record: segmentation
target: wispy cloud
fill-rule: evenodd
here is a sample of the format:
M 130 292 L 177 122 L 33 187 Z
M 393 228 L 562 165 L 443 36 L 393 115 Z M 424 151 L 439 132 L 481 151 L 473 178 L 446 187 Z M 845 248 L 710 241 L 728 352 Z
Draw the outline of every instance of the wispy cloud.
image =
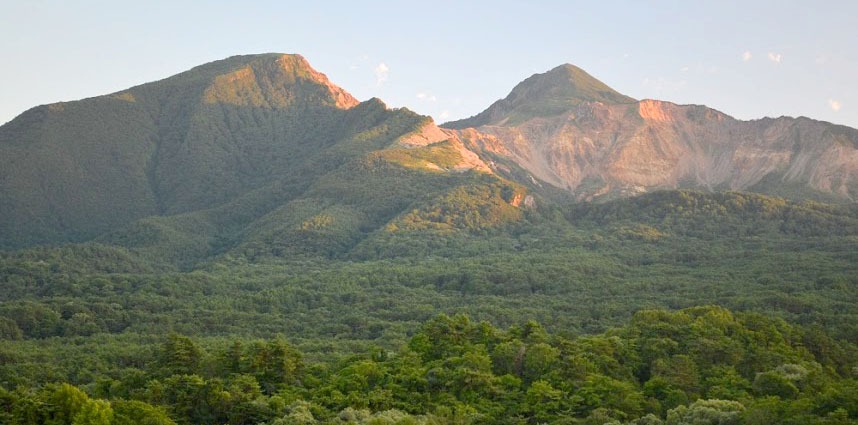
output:
M 378 64 L 375 68 L 376 82 L 378 86 L 383 85 L 388 79 L 390 68 L 383 62 Z
M 837 112 L 841 109 L 842 105 L 840 101 L 833 99 L 829 99 L 828 101 L 829 107 L 833 110 L 831 111 Z
M 443 110 L 438 116 L 439 121 L 442 121 L 448 119 L 450 116 L 450 112 L 447 110 Z
M 416 94 L 416 98 L 422 101 L 435 102 L 437 101 L 437 97 L 434 95 L 429 94 L 422 92 L 420 92 Z
M 768 55 L 768 59 L 773 62 L 778 63 L 779 63 L 783 60 L 783 55 L 780 53 L 773 52 L 769 52 Z
M 747 62 L 751 60 L 752 58 L 753 57 L 751 52 L 749 51 L 745 51 L 742 55 L 742 60 L 745 62 Z M 770 54 L 771 56 L 771 53 Z

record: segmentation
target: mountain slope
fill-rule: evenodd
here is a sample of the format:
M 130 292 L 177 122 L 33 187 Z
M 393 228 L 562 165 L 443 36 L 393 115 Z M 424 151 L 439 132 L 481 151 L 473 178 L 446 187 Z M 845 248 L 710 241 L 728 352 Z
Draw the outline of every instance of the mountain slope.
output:
M 741 121 L 704 106 L 680 105 L 654 100 L 634 101 L 600 85 L 597 80 L 584 80 L 597 89 L 582 90 L 581 78 L 557 78 L 561 67 L 529 78 L 514 88 L 510 95 L 472 118 L 445 124 L 479 151 L 513 162 L 541 181 L 570 192 L 578 199 L 589 200 L 607 197 L 628 196 L 657 189 L 696 188 L 710 190 L 743 190 L 790 197 L 845 201 L 858 200 L 858 130 L 803 118 L 785 118 Z
M 207 64 L 178 75 L 107 96 L 34 108 L 0 128 L 0 239 L 0 247 L 21 247 L 34 244 L 84 241 L 99 236 L 106 242 L 157 252 L 161 256 L 198 258 L 241 243 L 241 238 L 256 234 L 246 226 L 292 201 L 312 196 L 316 206 L 347 202 L 357 190 L 346 193 L 321 190 L 336 184 L 328 175 L 343 167 L 353 170 L 368 169 L 377 176 L 376 185 L 351 204 L 381 202 L 387 185 L 396 185 L 396 179 L 383 177 L 407 169 L 420 175 L 451 174 L 447 179 L 418 193 L 410 190 L 383 214 L 369 207 L 367 219 L 358 226 L 363 234 L 384 223 L 418 200 L 457 187 L 470 171 L 491 173 L 488 167 L 451 134 L 441 131 L 427 118 L 404 109 L 390 110 L 377 98 L 360 103 L 296 55 L 267 54 L 235 57 Z M 338 179 L 347 180 L 357 177 L 340 171 Z M 381 161 L 391 166 L 376 166 Z
M 564 64 L 542 74 L 535 74 L 517 85 L 507 97 L 492 104 L 489 108 L 477 115 L 467 119 L 446 123 L 445 127 L 453 129 L 461 129 L 486 125 L 514 125 L 538 117 L 549 117 L 565 113 L 571 108 L 585 102 L 599 102 L 611 104 L 623 104 L 636 102 L 635 100 L 619 93 L 574 65 Z
M 314 148 L 298 143 L 299 137 L 322 127 L 327 134 L 299 139 L 326 141 L 335 137 L 338 129 L 330 129 L 357 101 L 316 72 L 299 56 L 261 55 L 236 57 L 205 65 L 159 82 L 142 85 L 123 92 L 80 101 L 54 104 L 31 109 L 0 129 L 0 182 L 0 201 L 3 233 L 23 243 L 86 239 L 113 227 L 147 215 L 188 211 L 220 203 L 276 174 L 273 164 L 293 158 L 292 150 Z
M 404 109 L 389 109 L 378 99 L 359 102 L 296 55 L 263 54 L 228 58 L 158 81 L 106 96 L 33 108 L 0 128 L 0 249 L 93 240 L 143 253 L 148 259 L 188 266 L 201 259 L 230 252 L 253 256 L 307 254 L 343 257 L 364 241 L 385 240 L 400 232 L 480 232 L 522 219 L 521 209 L 536 206 L 535 194 L 545 199 L 610 199 L 661 189 L 685 188 L 754 191 L 788 197 L 854 201 L 858 171 L 858 130 L 807 119 L 782 118 L 743 122 L 703 106 L 684 106 L 652 100 L 637 101 L 619 93 L 574 66 L 564 65 L 525 80 L 506 98 L 474 117 L 439 128 L 429 119 Z

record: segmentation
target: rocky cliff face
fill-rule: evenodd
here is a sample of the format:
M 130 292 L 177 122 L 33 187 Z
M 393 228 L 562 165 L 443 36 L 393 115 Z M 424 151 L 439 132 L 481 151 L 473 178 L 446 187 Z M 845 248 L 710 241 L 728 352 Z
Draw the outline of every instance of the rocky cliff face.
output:
M 585 74 L 575 74 L 576 78 L 562 79 L 552 75 L 569 68 L 562 67 L 530 78 L 517 86 L 509 96 L 475 117 L 446 124 L 478 150 L 511 160 L 539 180 L 569 191 L 582 200 L 627 196 L 659 189 L 689 188 L 752 191 L 796 198 L 816 198 L 854 201 L 858 196 L 858 130 L 804 118 L 783 118 L 741 121 L 705 106 L 681 105 L 655 100 L 636 101 L 612 91 Z M 519 111 L 552 110 L 549 114 L 528 116 Z M 563 104 L 566 108 L 558 114 L 557 106 Z M 558 84 L 572 87 L 550 87 Z

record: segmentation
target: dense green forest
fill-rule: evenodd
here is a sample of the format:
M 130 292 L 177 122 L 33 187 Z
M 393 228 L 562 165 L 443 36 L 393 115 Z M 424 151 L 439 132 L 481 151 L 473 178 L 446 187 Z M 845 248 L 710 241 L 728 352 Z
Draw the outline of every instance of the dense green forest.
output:
M 498 183 L 468 186 L 431 200 L 388 225 L 345 240 L 333 237 L 324 216 L 296 224 L 282 250 L 265 243 L 240 245 L 180 270 L 155 251 L 97 243 L 35 248 L 0 253 L 0 379 L 3 420 L 10 423 L 525 423 L 854 423 L 858 417 L 856 396 L 858 321 L 858 213 L 854 206 L 836 206 L 735 193 L 662 192 L 600 204 L 541 205 L 509 219 L 503 204 L 492 203 L 518 189 Z M 333 208 L 331 221 L 343 217 Z
M 503 330 L 463 315 L 437 317 L 423 324 L 407 343 L 392 350 L 378 347 L 331 362 L 310 361 L 283 339 L 222 339 L 212 343 L 171 333 L 146 349 L 122 353 L 120 363 L 82 387 L 53 383 L 0 391 L 0 419 L 3 423 L 42 424 L 299 424 L 327 423 L 390 424 L 516 424 L 539 423 L 586 424 L 858 424 L 857 345 L 837 341 L 817 330 L 804 329 L 754 313 L 735 314 L 718 307 L 696 307 L 673 312 L 643 309 L 622 326 L 597 335 L 568 338 L 550 333 L 533 320 Z

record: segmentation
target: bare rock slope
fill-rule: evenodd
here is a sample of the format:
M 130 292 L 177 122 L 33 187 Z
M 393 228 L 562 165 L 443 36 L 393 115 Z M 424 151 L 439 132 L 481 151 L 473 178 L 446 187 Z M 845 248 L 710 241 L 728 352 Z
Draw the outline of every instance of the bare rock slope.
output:
M 637 101 L 616 92 L 576 67 L 564 65 L 543 74 L 532 76 L 515 87 L 509 96 L 472 118 L 445 124 L 477 150 L 513 162 L 541 181 L 569 191 L 582 200 L 627 196 L 659 189 L 694 188 L 709 190 L 742 190 L 796 198 L 816 198 L 849 202 L 858 198 L 858 130 L 805 118 L 782 118 L 741 121 L 705 106 L 676 104 L 654 100 Z

